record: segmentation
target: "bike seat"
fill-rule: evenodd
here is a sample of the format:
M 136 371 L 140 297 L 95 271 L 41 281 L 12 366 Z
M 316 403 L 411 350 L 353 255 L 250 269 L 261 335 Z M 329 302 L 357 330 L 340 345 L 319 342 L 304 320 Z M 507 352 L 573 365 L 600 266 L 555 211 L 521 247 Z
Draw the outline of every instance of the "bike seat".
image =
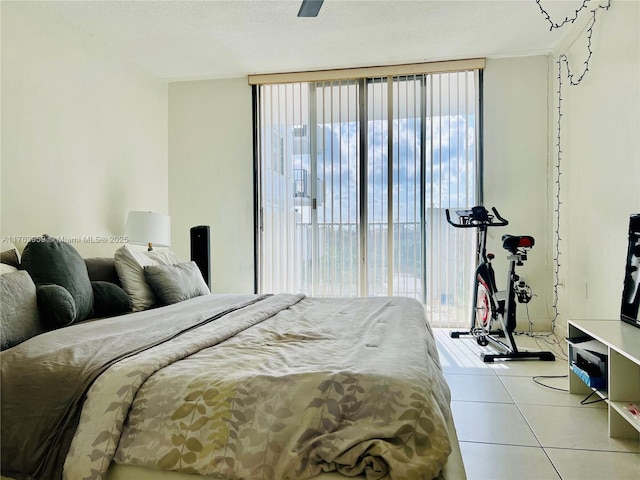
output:
M 524 248 L 529 249 L 533 247 L 535 242 L 533 236 L 518 236 L 506 234 L 502 236 L 503 248 L 512 253 L 516 255 L 518 248 Z

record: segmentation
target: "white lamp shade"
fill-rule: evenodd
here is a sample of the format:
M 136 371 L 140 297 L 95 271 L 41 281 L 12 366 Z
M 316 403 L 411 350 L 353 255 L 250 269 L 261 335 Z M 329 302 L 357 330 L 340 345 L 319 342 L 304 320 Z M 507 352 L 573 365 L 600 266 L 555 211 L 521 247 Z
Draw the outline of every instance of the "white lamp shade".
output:
M 155 246 L 170 246 L 170 216 L 153 212 L 135 211 L 129 212 L 125 229 L 125 234 L 128 238 L 128 242 L 135 245 L 147 245 L 151 244 Z

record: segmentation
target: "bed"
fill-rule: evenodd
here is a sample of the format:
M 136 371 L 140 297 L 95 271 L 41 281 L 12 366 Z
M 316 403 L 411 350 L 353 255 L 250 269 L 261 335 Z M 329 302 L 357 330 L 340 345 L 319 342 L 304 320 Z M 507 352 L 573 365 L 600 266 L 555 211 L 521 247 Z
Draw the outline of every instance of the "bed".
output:
M 11 478 L 141 480 L 211 478 L 240 479 L 333 479 L 349 477 L 405 479 L 466 478 L 450 410 L 450 394 L 440 366 L 436 344 L 420 302 L 406 298 L 312 298 L 301 294 L 235 295 L 208 294 L 160 307 L 98 320 L 89 320 L 42 333 L 0 353 L 2 380 L 2 475 Z

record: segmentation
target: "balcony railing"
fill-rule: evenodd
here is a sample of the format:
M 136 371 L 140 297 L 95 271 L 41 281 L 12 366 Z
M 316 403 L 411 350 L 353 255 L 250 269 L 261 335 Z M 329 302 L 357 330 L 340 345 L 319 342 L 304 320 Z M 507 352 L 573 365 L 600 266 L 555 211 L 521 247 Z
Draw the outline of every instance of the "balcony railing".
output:
M 368 225 L 368 247 L 367 258 L 368 266 L 367 291 L 370 296 L 406 296 L 418 299 L 424 303 L 434 325 L 459 327 L 468 325 L 472 299 L 473 268 L 469 265 L 475 265 L 475 236 L 449 227 L 443 219 L 435 228 L 439 230 L 434 240 L 426 239 L 426 249 L 421 250 L 422 234 L 420 222 L 397 222 L 393 224 L 393 260 L 388 262 L 388 223 L 373 222 Z M 315 235 L 313 225 L 308 221 L 302 222 L 299 215 L 292 232 L 295 236 L 295 249 L 287 251 L 288 255 L 297 257 L 294 269 L 290 274 L 295 278 L 296 290 L 315 296 L 355 296 L 359 295 L 360 247 L 360 237 L 357 222 L 343 222 L 339 223 L 319 222 Z M 391 283 L 388 273 L 389 264 L 394 268 Z M 425 267 L 425 254 L 430 258 L 429 269 Z M 469 261 L 460 261 L 466 257 Z

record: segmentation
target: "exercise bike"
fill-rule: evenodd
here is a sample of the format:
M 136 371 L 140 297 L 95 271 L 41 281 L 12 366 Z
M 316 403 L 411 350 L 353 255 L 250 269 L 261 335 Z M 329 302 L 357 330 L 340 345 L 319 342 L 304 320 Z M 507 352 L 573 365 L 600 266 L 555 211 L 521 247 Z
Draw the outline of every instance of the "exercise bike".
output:
M 527 259 L 527 253 L 534 245 L 534 237 L 528 236 L 502 235 L 502 247 L 509 252 L 509 265 L 506 290 L 499 291 L 496 286 L 495 275 L 491 262 L 495 256 L 486 252 L 487 228 L 507 226 L 509 222 L 493 207 L 491 214 L 484 206 L 476 206 L 471 209 L 456 211 L 460 223 L 453 222 L 450 217 L 449 208 L 445 210 L 447 222 L 456 228 L 475 228 L 478 232 L 478 253 L 479 263 L 475 271 L 473 305 L 470 330 L 466 332 L 450 332 L 451 338 L 458 338 L 462 335 L 472 335 L 480 346 L 486 346 L 490 343 L 498 349 L 501 353 L 483 353 L 481 356 L 484 362 L 493 362 L 497 359 L 536 359 L 546 361 L 554 361 L 555 357 L 551 351 L 519 351 L 512 333 L 516 327 L 516 303 L 528 303 L 533 296 L 532 290 L 515 272 L 516 266 L 522 266 Z

